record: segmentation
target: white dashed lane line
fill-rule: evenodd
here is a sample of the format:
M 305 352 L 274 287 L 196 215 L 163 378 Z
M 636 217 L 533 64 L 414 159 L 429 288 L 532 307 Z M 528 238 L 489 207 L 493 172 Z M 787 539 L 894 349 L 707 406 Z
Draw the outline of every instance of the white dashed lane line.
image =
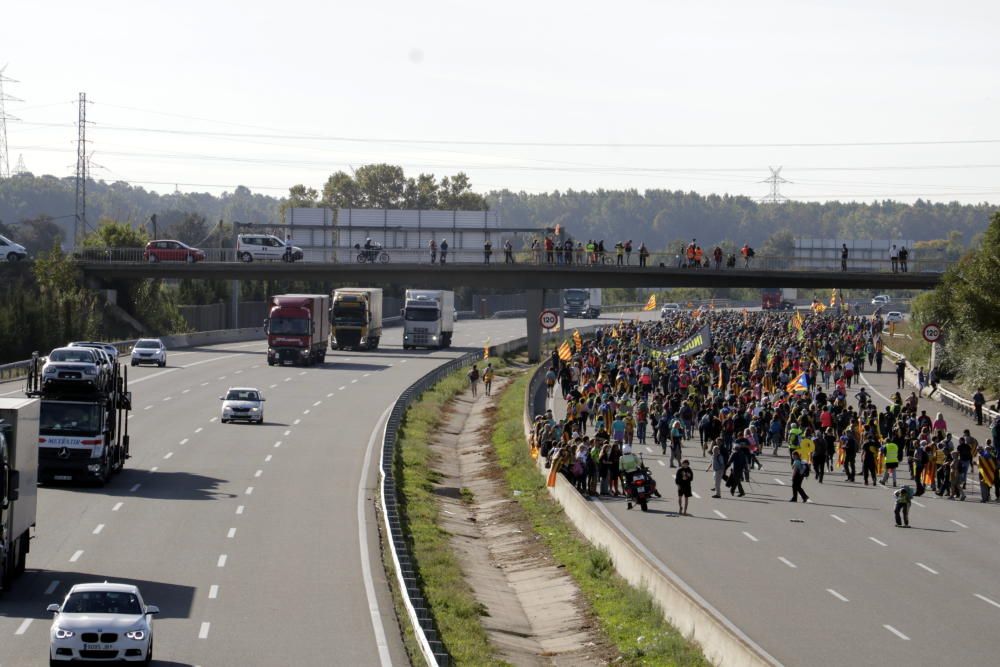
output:
M 272 459 L 272 455 L 268 454 L 264 459 L 265 463 L 270 462 Z
M 317 400 L 319 401 L 314 402 L 313 407 L 317 407 L 317 406 L 321 405 L 322 401 L 321 400 Z
M 927 506 L 925 505 L 919 501 L 912 499 L 911 502 L 912 502 L 919 507 L 924 508 Z
M 185 445 L 190 440 L 187 438 L 185 438 L 179 441 L 179 445 Z
M 836 520 L 841 523 L 846 523 L 846 520 L 845 520 L 837 515 L 833 514 L 829 515 Z
M 658 460 L 658 464 L 664 467 L 666 466 L 665 462 L 662 460 Z
M 950 522 L 962 528 L 967 528 L 969 527 L 965 524 L 951 518 Z
M 218 557 L 217 563 L 217 567 L 220 568 L 226 567 L 225 566 L 228 558 L 226 554 L 222 554 Z
M 29 619 L 24 619 L 15 632 L 15 635 L 23 635 L 31 624 L 33 619 L 27 618 Z
M 331 392 L 327 394 L 327 398 L 329 398 L 333 396 L 334 395 L 333 392 Z
M 235 514 L 239 515 L 243 514 L 245 507 L 244 505 L 239 505 L 236 509 Z
M 82 550 L 78 550 L 70 557 L 69 562 L 77 562 L 84 553 L 84 551 Z
M 155 406 L 151 405 L 148 405 L 144 407 L 144 410 L 149 410 L 153 408 Z
M 155 472 L 158 470 L 158 466 L 154 466 L 150 468 L 150 473 Z
M 119 511 L 123 505 L 123 502 L 118 502 L 112 507 L 112 511 L 115 512 Z
M 216 417 L 211 417 L 209 421 L 214 423 L 215 422 L 216 422 L 218 418 Z
M 210 599 L 216 599 L 218 596 L 219 585 L 211 585 L 209 590 L 208 597 Z
M 797 569 L 797 565 L 796 565 L 786 558 L 780 555 L 777 559 L 784 564 L 793 569 Z
M 365 378 L 370 377 L 371 373 L 366 373 L 361 377 Z
M 103 524 L 98 524 L 92 532 L 95 536 L 96 535 L 100 534 L 103 530 L 105 526 L 105 524 L 101 523 Z
M 849 602 L 848 598 L 847 598 L 833 589 L 826 589 L 828 593 L 840 600 L 844 602 Z
M 975 597 L 995 607 L 1000 608 L 1000 603 L 997 602 L 989 598 L 977 593 L 978 594 L 974 594 Z
M 354 378 L 356 379 L 352 379 L 351 382 L 353 384 L 358 382 L 358 379 Z
M 713 510 L 713 511 L 719 518 L 724 519 L 724 520 L 728 518 L 725 514 L 718 510 Z
M 891 625 L 886 624 L 882 626 L 890 632 L 895 635 L 899 638 L 905 641 L 909 641 L 910 638 Z
M 778 478 L 774 478 L 774 481 L 780 485 L 784 486 L 785 484 L 785 482 Z
M 281 446 L 282 442 L 283 441 L 276 441 L 274 445 L 274 448 L 277 448 Z
M 877 544 L 884 547 L 887 547 L 888 545 L 880 540 L 874 537 L 869 537 L 868 539 Z
M 301 419 L 298 418 L 293 421 L 293 425 L 297 425 L 301 423 Z
M 342 386 L 337 389 L 340 391 L 342 391 L 346 389 L 346 386 Z
M 290 377 L 288 377 L 283 380 L 285 382 L 289 382 L 293 379 Z
M 206 639 L 208 636 L 210 628 L 210 622 L 202 622 L 199 630 L 198 639 Z
M 51 595 L 58 587 L 61 581 L 57 580 L 53 580 L 49 585 L 44 592 L 44 595 Z
M 237 529 L 235 527 L 231 527 L 228 531 L 227 534 L 227 538 L 230 539 L 234 538 Z
M 190 392 L 190 389 L 185 389 L 180 393 L 185 394 L 186 394 Z
M 920 562 L 914 563 L 919 567 L 930 573 L 938 576 L 939 572 Z
M 255 478 L 259 478 L 263 474 L 263 470 L 257 470 L 254 475 Z
M 245 492 L 245 495 L 252 495 L 254 488 L 253 486 L 250 486 L 249 488 L 248 486 Z
M 748 532 L 743 530 L 743 534 L 749 539 L 754 542 L 759 542 L 758 538 L 757 538 Z
M 268 387 L 272 389 L 273 389 L 277 387 L 277 384 L 272 384 Z
M 167 452 L 169 453 L 165 454 L 163 458 L 166 460 L 166 459 L 170 459 L 173 455 L 173 452 Z
M 130 492 L 134 493 L 135 492 L 141 487 L 141 483 L 137 483 L 130 488 Z
M 285 437 L 289 436 L 291 432 L 290 430 L 286 430 L 283 434 Z

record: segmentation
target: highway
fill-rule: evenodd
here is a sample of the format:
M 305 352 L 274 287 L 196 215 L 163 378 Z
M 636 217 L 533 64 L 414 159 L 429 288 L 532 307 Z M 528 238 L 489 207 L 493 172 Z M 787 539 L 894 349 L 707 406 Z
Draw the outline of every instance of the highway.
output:
M 597 500 L 599 511 L 680 578 L 782 664 L 818 666 L 901 664 L 991 664 L 995 658 L 995 629 L 1000 621 L 1000 580 L 996 575 L 996 545 L 1000 539 L 1000 506 L 979 503 L 978 473 L 970 473 L 966 502 L 949 501 L 930 492 L 913 502 L 910 530 L 894 527 L 892 488 L 863 486 L 858 456 L 858 481 L 850 485 L 839 471 L 828 475 L 823 485 L 810 478 L 804 487 L 813 502 L 792 504 L 787 448 L 776 459 L 765 449 L 762 471 L 753 470 L 746 498 L 731 497 L 723 487 L 723 499 L 710 499 L 712 478 L 695 437 L 684 444 L 684 453 L 696 475 L 689 517 L 677 517 L 676 492 L 668 460 L 654 444 L 639 448 L 657 481 L 664 498 L 651 503 L 649 512 L 628 511 L 622 499 Z M 919 405 L 932 416 L 942 410 L 956 439 L 966 427 L 983 443 L 989 434 L 960 413 L 926 398 Z M 864 373 L 864 384 L 881 408 L 896 389 L 895 374 Z M 900 484 L 911 483 L 904 463 L 900 470 Z M 562 399 L 556 399 L 556 414 L 564 414 Z
M 50 616 L 44 607 L 61 600 L 72 583 L 104 580 L 137 583 L 148 603 L 159 605 L 162 613 L 155 622 L 155 665 L 407 665 L 379 554 L 373 500 L 376 486 L 378 445 L 375 436 L 398 392 L 437 365 L 470 349 L 526 335 L 524 319 L 459 321 L 454 348 L 446 351 L 402 351 L 400 328 L 386 330 L 379 352 L 330 352 L 323 367 L 267 367 L 264 340 L 169 352 L 167 368 L 129 368 L 134 410 L 129 424 L 133 457 L 106 488 L 44 487 L 39 490 L 39 515 L 26 573 L 0 601 L 0 666 L 46 665 Z M 266 396 L 265 425 L 219 424 L 219 397 L 229 386 L 257 386 Z M 0 394 L 19 394 L 18 384 L 2 384 Z

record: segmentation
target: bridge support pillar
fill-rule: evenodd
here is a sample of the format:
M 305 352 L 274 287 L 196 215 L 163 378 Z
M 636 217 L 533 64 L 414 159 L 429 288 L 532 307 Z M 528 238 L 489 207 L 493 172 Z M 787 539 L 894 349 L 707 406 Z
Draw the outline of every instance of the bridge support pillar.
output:
M 231 280 L 230 305 L 230 313 L 229 328 L 234 329 L 239 328 L 239 308 L 240 286 L 240 280 Z
M 526 315 L 528 359 L 530 363 L 536 363 L 540 361 L 541 355 L 541 326 L 539 320 L 544 305 L 544 289 L 528 289 L 526 295 Z

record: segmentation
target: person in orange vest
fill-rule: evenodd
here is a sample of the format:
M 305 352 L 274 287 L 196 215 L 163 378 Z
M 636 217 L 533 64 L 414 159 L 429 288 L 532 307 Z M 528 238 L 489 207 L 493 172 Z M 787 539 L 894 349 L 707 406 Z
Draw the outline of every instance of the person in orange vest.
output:
M 694 254 L 695 266 L 700 268 L 702 264 L 703 258 L 703 251 L 700 246 L 696 246 L 694 250 Z

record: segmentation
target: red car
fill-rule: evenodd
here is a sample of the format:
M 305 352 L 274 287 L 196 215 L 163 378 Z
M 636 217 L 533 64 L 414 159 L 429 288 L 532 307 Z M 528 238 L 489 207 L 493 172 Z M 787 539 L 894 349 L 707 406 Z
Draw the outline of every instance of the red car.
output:
M 183 261 L 189 263 L 205 260 L 205 254 L 202 250 L 191 247 L 182 242 L 175 240 L 156 240 L 148 242 L 143 253 L 143 259 L 151 263 L 162 261 Z

